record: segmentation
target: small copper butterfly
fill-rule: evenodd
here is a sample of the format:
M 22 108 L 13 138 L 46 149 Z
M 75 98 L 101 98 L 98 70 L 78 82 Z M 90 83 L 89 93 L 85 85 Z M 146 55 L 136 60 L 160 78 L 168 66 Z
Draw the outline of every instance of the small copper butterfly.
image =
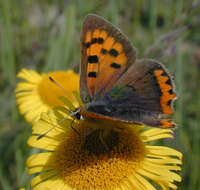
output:
M 136 50 L 124 34 L 120 30 L 104 19 L 94 14 L 89 14 L 85 19 L 83 24 L 81 40 L 82 49 L 81 53 L 80 94 L 84 105 L 77 109 L 74 115 L 79 119 L 82 117 L 86 119 L 100 119 L 140 124 L 154 127 L 167 128 L 171 128 L 175 127 L 175 123 L 170 119 L 163 118 L 164 115 L 173 115 L 173 102 L 176 97 L 173 81 L 165 67 L 157 61 L 152 59 L 136 59 Z

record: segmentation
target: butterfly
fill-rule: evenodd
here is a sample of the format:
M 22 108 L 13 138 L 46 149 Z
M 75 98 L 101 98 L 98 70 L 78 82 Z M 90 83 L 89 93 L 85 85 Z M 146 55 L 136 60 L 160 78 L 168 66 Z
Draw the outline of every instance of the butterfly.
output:
M 171 128 L 175 127 L 175 123 L 173 123 L 171 119 L 165 117 L 173 114 L 173 103 L 176 98 L 175 87 L 171 77 L 166 68 L 158 61 L 151 59 L 136 59 L 136 50 L 125 35 L 117 28 L 103 18 L 94 14 L 90 14 L 86 16 L 83 24 L 81 40 L 81 46 L 80 85 L 80 95 L 84 104 L 76 111 L 75 115 L 79 120 L 81 116 L 84 119 L 118 121 L 122 122 L 133 123 L 155 127 L 166 128 Z

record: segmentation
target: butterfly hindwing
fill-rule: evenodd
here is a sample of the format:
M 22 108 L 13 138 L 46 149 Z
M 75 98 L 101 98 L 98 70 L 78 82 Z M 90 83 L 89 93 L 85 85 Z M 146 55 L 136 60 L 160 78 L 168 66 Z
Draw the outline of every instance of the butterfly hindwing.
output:
M 127 72 L 123 75 L 117 83 L 116 86 L 129 86 L 136 90 L 138 95 L 142 97 L 147 97 L 153 101 L 154 101 L 153 105 L 151 105 L 151 101 L 149 106 L 151 106 L 156 109 L 155 111 L 165 114 L 169 115 L 173 114 L 172 104 L 176 97 L 175 91 L 175 87 L 170 75 L 166 68 L 162 64 L 157 61 L 150 59 L 144 59 L 140 60 L 137 60 L 135 64 L 131 66 Z
M 110 90 L 113 85 L 121 76 L 128 68 L 129 66 L 135 62 L 136 56 L 136 52 L 126 37 L 115 27 L 110 23 L 98 16 L 94 15 L 88 15 L 85 19 L 83 26 L 81 40 L 82 44 L 81 71 L 81 79 L 80 90 L 82 99 L 85 103 L 97 98 Z
M 169 74 L 164 66 L 156 61 L 148 59 L 138 60 L 132 65 L 129 68 L 103 97 L 96 101 L 92 102 L 88 105 L 88 111 L 93 112 L 97 114 L 109 116 L 116 119 L 117 118 L 122 121 L 133 122 L 147 125 L 156 127 L 169 128 L 176 126 L 170 119 L 162 119 L 162 115 L 169 115 L 173 114 L 173 102 L 176 97 L 174 90 L 174 85 Z

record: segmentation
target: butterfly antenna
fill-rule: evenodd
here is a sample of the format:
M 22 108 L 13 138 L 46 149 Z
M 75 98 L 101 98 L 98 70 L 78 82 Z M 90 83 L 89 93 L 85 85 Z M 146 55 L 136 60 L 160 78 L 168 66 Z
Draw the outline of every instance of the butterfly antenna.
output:
M 44 133 L 38 136 L 37 139 L 38 140 L 45 136 L 51 131 L 65 121 L 69 116 L 65 117 L 61 120 L 55 125 Z
M 44 133 L 38 136 L 37 139 L 38 140 L 45 136 L 51 131 L 62 123 L 67 119 L 68 119 L 72 116 L 76 115 L 76 113 L 80 110 L 76 110 L 78 111 L 72 112 L 61 120 L 55 125 Z M 73 128 L 73 130 L 75 130 L 78 134 L 78 131 Z
M 66 94 L 69 99 L 70 99 L 78 105 L 79 105 L 79 103 L 72 95 L 71 96 L 69 92 L 65 89 L 58 83 L 50 76 L 49 77 L 50 81 L 52 82 Z

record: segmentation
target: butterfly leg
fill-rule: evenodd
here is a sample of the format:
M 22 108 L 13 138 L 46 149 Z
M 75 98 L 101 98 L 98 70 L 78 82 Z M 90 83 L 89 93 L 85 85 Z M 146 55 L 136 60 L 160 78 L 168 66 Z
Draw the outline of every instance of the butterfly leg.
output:
M 109 148 L 106 143 L 104 139 L 106 138 L 104 138 L 105 136 L 105 131 L 104 130 L 100 130 L 99 137 L 100 140 L 102 144 L 108 153 L 109 149 Z
M 71 127 L 73 131 L 74 129 L 74 133 L 75 131 L 80 137 L 80 134 L 73 126 L 75 119 L 73 119 L 71 123 Z

